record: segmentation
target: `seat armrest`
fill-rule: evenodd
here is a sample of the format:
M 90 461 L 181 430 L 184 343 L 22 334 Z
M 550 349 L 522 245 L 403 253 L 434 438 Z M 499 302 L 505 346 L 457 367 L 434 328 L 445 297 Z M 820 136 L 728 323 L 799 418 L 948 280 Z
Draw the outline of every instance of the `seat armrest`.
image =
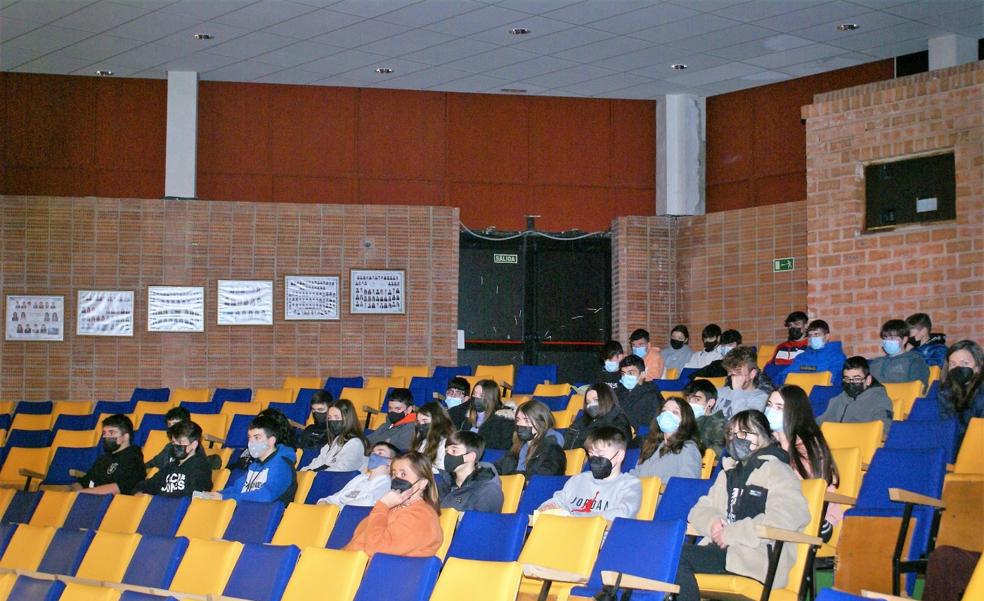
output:
M 38 479 L 39 480 L 43 480 L 46 476 L 45 474 L 24 468 L 19 469 L 19 475 L 30 478 Z M 85 475 L 83 473 L 79 475 Z
M 760 538 L 793 543 L 798 543 L 814 545 L 820 546 L 824 543 L 820 537 L 807 535 L 800 532 L 770 526 L 758 525 L 756 528 L 756 532 Z
M 290 419 L 288 419 L 289 424 L 294 428 L 303 430 L 305 427 L 304 425 L 294 420 Z
M 69 469 L 68 474 L 73 477 L 78 478 L 84 477 L 87 473 L 80 470 L 74 469 Z
M 889 496 L 890 500 L 897 502 L 929 506 L 940 509 L 944 508 L 943 502 L 939 499 L 898 488 L 889 488 Z
M 826 491 L 824 495 L 824 501 L 828 503 L 836 503 L 846 505 L 854 505 L 856 502 L 856 498 L 831 491 Z
M 512 385 L 507 382 L 503 380 L 499 382 L 500 386 L 507 390 L 513 390 L 513 385 Z
M 672 583 L 640 577 L 614 571 L 601 571 L 602 581 L 605 586 L 615 586 L 617 581 L 620 587 L 624 587 L 628 589 L 667 593 L 672 594 L 678 593 L 680 589 L 679 585 Z
M 202 438 L 211 444 L 217 443 L 224 445 L 225 443 L 225 439 L 220 437 L 215 436 L 210 434 L 204 434 Z
M 685 534 L 687 536 L 702 536 L 696 529 L 695 527 L 688 523 L 687 526 Z
M 372 415 L 381 413 L 381 410 L 371 407 L 367 405 L 363 405 L 363 410 L 368 414 Z
M 528 577 L 533 579 L 582 584 L 587 582 L 589 576 L 567 572 L 533 564 L 523 564 L 523 574 Z

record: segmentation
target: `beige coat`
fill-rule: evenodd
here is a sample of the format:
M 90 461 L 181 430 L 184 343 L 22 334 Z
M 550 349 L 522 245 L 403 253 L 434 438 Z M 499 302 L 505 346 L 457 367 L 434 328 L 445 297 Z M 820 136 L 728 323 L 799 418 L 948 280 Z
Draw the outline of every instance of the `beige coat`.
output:
M 767 542 L 757 536 L 755 529 L 758 524 L 799 531 L 809 523 L 810 516 L 807 502 L 801 491 L 801 482 L 789 465 L 772 456 L 766 455 L 764 464 L 750 474 L 746 485 L 756 485 L 768 489 L 765 513 L 752 518 L 746 518 L 725 526 L 724 537 L 727 544 L 726 571 L 753 578 L 761 582 L 765 580 L 768 567 L 768 551 Z M 710 537 L 710 526 L 712 522 L 726 515 L 728 496 L 725 472 L 738 465 L 733 459 L 725 457 L 723 469 L 706 495 L 700 498 L 687 519 L 695 530 L 705 537 L 699 544 L 714 544 Z M 775 589 L 784 587 L 788 578 L 788 573 L 796 559 L 797 545 L 786 544 L 783 548 L 774 582 Z

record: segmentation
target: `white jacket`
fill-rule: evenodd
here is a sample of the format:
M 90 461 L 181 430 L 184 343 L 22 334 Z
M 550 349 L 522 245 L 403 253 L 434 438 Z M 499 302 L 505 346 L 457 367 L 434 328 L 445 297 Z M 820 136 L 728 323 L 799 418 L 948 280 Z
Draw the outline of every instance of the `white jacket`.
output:
M 321 469 L 321 471 L 356 471 L 362 469 L 365 463 L 365 447 L 362 441 L 357 438 L 350 439 L 343 445 L 339 443 L 339 438 L 335 437 L 330 443 L 323 446 L 320 451 L 318 456 L 313 459 L 310 464 L 302 468 L 302 471 L 312 471 Z

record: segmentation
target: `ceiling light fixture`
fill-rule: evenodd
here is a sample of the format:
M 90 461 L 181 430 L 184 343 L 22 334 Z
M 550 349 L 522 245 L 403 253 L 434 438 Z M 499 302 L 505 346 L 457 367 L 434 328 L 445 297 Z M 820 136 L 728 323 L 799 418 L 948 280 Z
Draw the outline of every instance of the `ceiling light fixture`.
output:
M 676 63 L 678 64 L 673 64 L 671 65 L 671 69 L 676 70 L 684 70 L 688 68 L 688 65 L 680 63 Z
M 518 27 L 520 28 L 513 28 L 508 31 L 512 35 L 525 35 L 530 33 L 532 31 L 527 28 Z
M 387 67 L 379 67 L 375 69 L 376 73 L 384 75 L 391 74 L 394 72 L 394 69 Z
M 844 23 L 837 25 L 837 30 L 842 32 L 853 31 L 859 29 L 859 25 L 855 23 Z
M 501 88 L 500 91 L 506 93 L 513 93 L 520 94 L 527 93 L 528 89 L 512 88 Z
M 207 33 L 197 33 L 193 35 L 194 39 L 201 41 L 205 41 L 214 39 L 214 35 Z
M 111 76 L 115 73 L 111 70 L 101 69 L 100 70 L 96 70 L 95 73 L 98 76 Z

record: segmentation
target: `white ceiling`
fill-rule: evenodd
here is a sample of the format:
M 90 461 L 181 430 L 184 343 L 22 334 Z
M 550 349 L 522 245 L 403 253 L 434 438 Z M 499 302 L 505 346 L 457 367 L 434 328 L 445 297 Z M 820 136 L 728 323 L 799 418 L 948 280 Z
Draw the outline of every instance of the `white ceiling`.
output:
M 196 70 L 206 80 L 500 93 L 503 89 L 521 89 L 530 94 L 650 99 L 665 93 L 690 93 L 707 96 L 925 50 L 930 37 L 948 33 L 984 38 L 984 0 L 749 0 L 57 0 L 0 0 L 0 70 L 21 72 L 93 75 L 97 69 L 112 70 L 115 76 L 165 78 L 167 70 Z M 847 22 L 861 25 L 856 31 L 839 32 L 836 25 Z M 192 35 L 203 31 L 215 39 L 197 42 Z M 509 35 L 516 26 L 530 29 L 529 35 Z M 393 74 L 377 75 L 376 67 L 393 68 Z M 675 62 L 689 65 L 683 72 L 670 69 Z

